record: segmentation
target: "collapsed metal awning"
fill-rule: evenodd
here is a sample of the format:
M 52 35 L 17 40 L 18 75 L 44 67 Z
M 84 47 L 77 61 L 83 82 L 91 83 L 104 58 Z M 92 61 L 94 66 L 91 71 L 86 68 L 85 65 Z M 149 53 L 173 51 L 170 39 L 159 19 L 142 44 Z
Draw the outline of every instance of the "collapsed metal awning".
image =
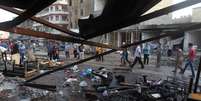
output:
M 105 13 L 104 12 L 99 16 L 95 18 L 85 19 L 80 19 L 79 22 L 80 34 L 81 34 L 83 38 L 88 39 L 99 36 L 112 31 L 125 27 L 139 23 L 154 18 L 170 13 L 179 9 L 181 9 L 201 2 L 200 0 L 187 0 L 183 2 L 167 7 L 151 13 L 145 15 L 141 15 L 144 14 L 142 13 L 148 10 L 152 7 L 153 7 L 155 3 L 160 2 L 157 0 L 127 0 L 131 2 L 125 3 L 124 4 L 125 1 L 118 0 L 115 2 L 115 0 L 107 0 L 109 1 L 117 3 L 119 5 L 120 9 L 113 9 L 115 13 L 114 12 L 114 15 L 108 6 L 115 6 L 115 7 L 112 8 L 117 8 L 114 4 L 110 4 L 110 3 L 107 5 L 106 4 Z M 134 4 L 133 5 L 137 4 L 139 5 L 132 8 L 130 6 L 130 5 Z M 129 6 L 129 9 L 127 12 L 127 6 Z M 122 10 L 121 10 L 120 7 L 121 8 L 126 8 Z M 142 12 L 138 12 L 141 10 L 142 8 Z M 115 14 L 118 12 L 120 12 L 119 14 Z M 126 12 L 126 15 L 125 13 L 121 13 L 122 12 Z
M 31 17 L 31 19 L 35 21 L 43 24 L 47 26 L 58 30 L 71 35 L 75 37 L 82 37 L 86 39 L 92 38 L 114 30 L 129 26 L 130 25 L 135 24 L 169 13 L 192 5 L 201 2 L 200 0 L 197 0 L 185 1 L 181 3 L 156 11 L 152 13 L 148 14 L 142 16 L 142 14 L 148 10 L 160 1 L 161 0 L 128 0 L 128 3 L 122 2 L 122 0 L 107 0 L 109 1 L 102 16 L 97 18 L 80 21 L 80 29 L 82 36 L 78 36 L 73 33 L 58 26 L 38 18 L 32 16 L 52 3 L 57 0 L 33 0 L 33 2 L 31 2 L 27 0 L 5 0 L 5 2 L 1 1 L 0 0 L 0 5 L 2 5 L 11 7 L 15 7 L 23 9 L 26 9 L 24 13 L 17 11 L 14 12 L 20 15 L 18 17 L 12 21 L 8 22 L 0 23 L 0 29 L 12 32 L 15 32 L 23 35 L 27 35 L 56 40 L 65 41 L 78 42 L 86 44 L 90 42 L 82 39 L 75 39 L 78 41 L 74 41 L 75 38 L 71 37 L 65 37 L 61 38 L 61 36 L 50 35 L 50 34 L 43 32 L 39 32 L 31 30 L 20 28 L 15 28 L 16 26 L 17 25 L 26 20 L 26 19 Z M 103 53 L 99 55 L 97 55 L 78 61 L 61 67 L 42 74 L 32 78 L 26 81 L 27 82 L 23 85 L 32 86 L 37 88 L 41 85 L 35 84 L 28 84 L 28 82 L 32 82 L 32 81 L 37 79 L 54 72 L 68 68 L 74 65 L 80 64 L 95 58 L 101 55 L 106 55 L 116 51 L 122 48 L 126 48 L 134 45 L 138 45 L 143 43 L 155 40 L 169 36 L 173 36 L 185 31 L 192 30 L 200 28 L 201 24 L 196 24 L 186 28 L 184 28 L 179 30 L 174 33 L 169 33 L 148 39 L 129 44 L 116 48 L 110 47 L 112 46 L 104 46 L 109 48 L 113 48 L 112 50 Z M 118 7 L 119 3 L 121 3 L 121 8 L 129 6 L 128 7 L 128 8 L 123 9 L 121 13 L 120 12 L 121 16 L 118 17 L 113 20 L 112 19 L 117 12 L 111 13 L 111 12 L 120 10 L 115 8 Z M 54 90 L 54 86 L 47 86 L 43 85 L 42 89 L 49 89 Z M 91 42 L 91 45 L 93 45 L 97 46 L 102 44 L 98 43 Z M 124 12 L 128 10 L 132 10 L 129 12 Z M 109 19 L 107 18 L 108 14 L 110 16 Z M 32 5 L 30 4 L 28 3 L 32 3 Z M 103 15 L 106 14 L 107 16 Z M 2 6 L 0 7 L 3 8 Z M 105 22 L 108 21 L 110 22 Z
M 8 21 L 0 23 L 0 27 L 4 29 L 8 29 L 16 26 L 20 24 L 29 18 L 33 16 L 42 10 L 56 1 L 57 0 L 33 0 L 30 2 L 29 0 L 29 2 L 26 0 L 1 0 L 0 3 L 2 5 L 14 7 L 19 8 L 24 10 L 24 12 L 20 13 L 22 14 L 11 21 Z

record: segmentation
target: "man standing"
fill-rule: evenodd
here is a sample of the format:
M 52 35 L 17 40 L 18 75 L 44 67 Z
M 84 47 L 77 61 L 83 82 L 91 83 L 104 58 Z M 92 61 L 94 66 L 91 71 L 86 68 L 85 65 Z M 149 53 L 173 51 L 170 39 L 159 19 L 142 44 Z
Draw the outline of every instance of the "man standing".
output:
M 84 47 L 82 43 L 78 48 L 79 48 L 79 53 L 80 59 L 84 59 Z
M 22 65 L 24 62 L 24 58 L 25 60 L 24 56 L 25 58 L 26 48 L 23 42 L 20 44 L 19 50 L 20 56 L 20 64 Z
M 13 45 L 11 49 L 11 58 L 13 62 L 14 60 L 14 64 L 18 64 L 19 65 L 20 64 L 20 60 L 19 47 L 17 43 L 13 43 Z
M 100 46 L 99 53 L 100 54 L 102 54 L 104 52 L 104 49 L 101 47 Z M 103 62 L 104 60 L 104 59 L 103 55 L 100 56 L 100 61 Z
M 187 67 L 190 66 L 192 72 L 192 76 L 195 77 L 195 75 L 193 65 L 194 60 L 196 56 L 196 53 L 195 48 L 194 48 L 192 43 L 189 43 L 189 50 L 188 55 L 188 59 L 185 65 L 185 67 L 182 71 L 182 73 L 184 73 Z
M 181 69 L 180 70 L 181 73 L 182 71 L 183 57 L 183 52 L 181 48 L 177 48 L 176 59 L 176 63 L 175 70 L 172 71 L 175 73 L 177 73 L 177 69 Z
M 74 58 L 74 46 L 72 45 L 70 45 L 69 50 L 69 58 L 72 59 Z
M 149 59 L 150 51 L 150 47 L 148 43 L 146 43 L 144 49 L 143 48 L 144 58 L 144 64 L 149 64 Z
M 133 63 L 133 64 L 130 65 L 131 68 L 133 68 L 133 67 L 138 61 L 141 65 L 142 70 L 144 67 L 143 63 L 141 59 L 141 48 L 142 47 L 138 46 L 137 47 L 135 50 L 135 55 L 134 53 L 135 59 Z
M 156 61 L 157 59 L 156 63 L 156 67 L 159 68 L 160 68 L 161 62 L 160 64 L 161 58 L 161 44 L 159 39 L 157 42 L 158 43 L 156 53 L 157 58 Z
M 100 54 L 99 53 L 99 49 L 101 48 L 97 47 L 96 48 L 96 55 Z M 100 57 L 99 55 L 96 59 L 96 61 L 100 61 Z
M 65 43 L 65 51 L 64 49 L 66 58 L 67 60 L 70 56 L 69 53 L 70 45 L 67 43 Z
M 53 43 L 52 42 L 48 42 L 47 46 L 48 56 L 49 56 L 49 60 L 52 60 L 53 58 L 53 44 L 52 46 Z

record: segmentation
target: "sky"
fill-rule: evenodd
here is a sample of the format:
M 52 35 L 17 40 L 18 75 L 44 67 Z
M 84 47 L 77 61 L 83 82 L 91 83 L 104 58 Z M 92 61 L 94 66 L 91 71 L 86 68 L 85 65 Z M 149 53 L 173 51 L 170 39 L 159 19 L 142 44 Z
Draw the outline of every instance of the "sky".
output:
M 180 10 L 173 12 L 173 18 L 178 18 L 184 16 L 192 15 L 192 8 L 201 7 L 201 3 L 194 5 Z M 174 0 L 173 3 L 175 3 L 173 4 L 178 3 L 186 0 Z
M 192 8 L 199 7 L 201 7 L 201 3 L 199 4 L 197 4 L 187 8 L 180 10 L 179 10 L 175 12 L 173 12 L 173 18 L 178 18 L 182 16 L 185 16 L 193 14 L 192 13 Z M 9 13 L 6 11 L 0 9 L 0 22 L 11 20 L 17 16 L 17 15 L 10 13 Z M 186 0 L 174 0 L 173 3 L 178 3 Z
M 12 13 L 10 13 L 4 10 L 0 9 L 0 22 L 2 22 L 6 21 L 11 20 L 16 17 L 16 15 Z

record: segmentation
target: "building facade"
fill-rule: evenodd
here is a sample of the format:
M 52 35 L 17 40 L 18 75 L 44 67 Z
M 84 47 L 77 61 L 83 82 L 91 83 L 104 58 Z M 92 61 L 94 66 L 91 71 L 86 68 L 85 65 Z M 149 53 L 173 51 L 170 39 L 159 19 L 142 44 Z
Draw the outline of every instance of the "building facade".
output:
M 141 40 L 142 37 L 143 39 L 144 32 L 142 35 L 142 32 L 138 30 L 139 27 L 145 25 L 162 24 L 172 24 L 172 14 L 168 14 L 160 17 L 149 20 L 136 25 L 131 26 L 126 28 L 121 29 L 99 37 L 99 42 L 108 43 L 114 46 L 118 46 L 117 47 L 121 46 L 125 43 L 129 44 L 130 43 L 134 43 L 132 42 Z M 155 11 L 166 7 L 172 5 L 172 0 L 162 0 L 162 1 L 147 12 L 144 14 L 147 14 Z M 95 4 L 98 5 L 104 5 L 105 3 L 105 1 L 103 0 L 104 1 L 99 0 L 95 0 Z M 101 6 L 97 7 L 95 8 L 101 11 L 103 7 Z M 100 4 L 97 4 L 98 3 Z M 97 38 L 96 39 L 97 41 Z
M 47 21 L 60 26 L 67 29 L 68 28 L 70 28 L 69 23 L 69 17 L 68 6 L 67 8 L 68 4 L 68 1 L 66 0 L 57 0 L 57 1 L 37 14 L 36 17 L 42 18 L 43 19 Z M 51 28 L 45 26 L 41 24 L 34 22 L 32 27 L 34 28 L 32 29 L 39 31 L 46 32 L 54 34 L 63 34 L 63 33 Z
M 192 22 L 201 22 L 201 16 L 200 11 L 201 13 L 201 7 L 196 7 L 198 8 L 193 8 L 192 13 Z
M 200 37 L 201 39 L 201 35 L 200 32 L 201 34 L 201 29 L 196 29 L 198 30 L 194 30 L 186 32 L 185 31 L 184 40 L 184 44 L 183 42 L 184 50 L 187 51 L 188 49 L 188 43 L 193 43 L 199 50 L 200 52 L 201 48 L 201 42 Z M 193 8 L 192 13 L 192 23 L 200 23 L 201 21 L 201 17 L 200 10 L 201 12 L 201 7 L 195 7 L 197 8 Z
M 141 23 L 141 24 L 146 25 L 150 25 L 157 24 L 155 25 L 166 24 L 172 24 L 173 23 L 172 20 L 172 14 L 170 13 L 166 15 L 165 15 L 155 18 L 152 19 Z M 153 12 L 157 10 L 159 10 L 172 5 L 173 4 L 173 0 L 163 0 L 160 2 L 152 8 L 145 13 L 146 14 Z
M 70 25 L 70 29 L 78 29 L 78 19 L 89 16 L 89 15 L 93 13 L 94 7 L 94 0 L 68 0 L 69 6 L 68 4 L 68 9 L 70 17 L 69 19 L 70 19 L 69 23 Z

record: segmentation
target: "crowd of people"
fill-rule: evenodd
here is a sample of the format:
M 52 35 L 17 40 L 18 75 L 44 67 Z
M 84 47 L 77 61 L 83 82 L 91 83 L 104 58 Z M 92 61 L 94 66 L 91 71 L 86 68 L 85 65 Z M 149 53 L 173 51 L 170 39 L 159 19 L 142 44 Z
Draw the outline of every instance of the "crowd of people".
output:
M 67 43 L 65 43 L 64 48 L 64 50 L 63 50 L 65 54 L 65 58 L 68 59 L 74 59 L 72 58 L 79 59 L 84 59 L 85 57 L 85 49 L 83 44 L 79 45 L 75 45 Z M 60 59 L 59 54 L 60 56 L 59 52 L 60 54 L 60 48 L 59 50 L 60 46 L 59 43 L 57 43 L 49 41 L 47 45 L 47 51 L 49 59 L 50 60 L 56 60 Z
M 0 48 L 1 52 L 4 52 L 8 53 L 11 54 L 12 58 L 15 59 L 15 63 L 18 64 L 23 65 L 25 60 L 25 57 L 30 60 L 34 60 L 35 58 L 34 54 L 36 47 L 36 46 L 33 42 L 27 41 L 11 41 L 7 40 L 5 41 L 1 41 L 0 44 Z M 129 52 L 127 48 L 123 48 L 121 54 L 121 66 L 126 66 L 127 63 L 131 69 L 138 63 L 140 64 L 142 69 L 146 66 L 143 65 L 149 65 L 150 59 L 151 49 L 150 44 L 146 43 L 142 49 L 140 45 L 132 47 L 133 61 L 129 61 Z M 177 47 L 176 50 L 175 58 L 176 64 L 175 68 L 172 72 L 177 73 L 177 70 L 180 69 L 180 73 L 183 74 L 189 66 L 192 72 L 192 76 L 194 77 L 195 76 L 194 67 L 194 63 L 196 56 L 196 49 L 192 46 L 195 46 L 191 43 L 189 43 L 189 49 L 187 57 L 184 57 L 184 54 L 181 48 Z M 65 43 L 64 47 L 64 51 L 66 59 L 74 59 L 72 58 L 79 59 L 84 59 L 85 57 L 85 48 L 83 44 L 77 45 L 66 43 Z M 47 49 L 47 54 L 49 58 L 49 60 L 59 60 L 60 58 L 60 54 L 59 56 L 60 50 L 60 43 L 52 41 L 48 41 L 47 45 L 46 43 Z M 99 55 L 104 53 L 104 48 L 100 47 L 96 47 L 95 50 L 95 55 L 98 55 L 98 56 L 95 61 L 99 61 L 103 62 L 105 60 L 104 59 L 103 55 Z M 156 55 L 158 57 L 158 54 L 160 54 L 161 48 L 160 49 L 159 47 L 155 49 L 157 50 Z M 168 50 L 167 52 L 167 56 L 169 57 L 171 52 L 172 55 L 172 50 Z M 161 59 L 157 57 L 157 63 Z M 183 68 L 184 59 L 185 61 L 186 59 L 185 65 Z M 158 64 L 156 64 L 156 67 L 158 67 Z M 6 49 L 3 51 L 2 48 Z
M 140 64 L 142 69 L 144 68 L 144 65 L 148 65 L 149 63 L 150 57 L 150 53 L 151 49 L 149 44 L 147 42 L 144 46 L 143 50 L 140 45 L 136 46 L 133 47 L 133 57 L 134 61 L 133 62 L 129 61 L 129 57 L 128 50 L 127 48 L 122 49 L 121 58 L 121 66 L 125 66 L 127 64 L 129 65 L 131 69 L 135 66 L 137 62 Z M 175 73 L 177 73 L 177 70 L 180 69 L 180 73 L 183 74 L 184 74 L 186 70 L 190 65 L 190 68 L 192 72 L 192 76 L 195 77 L 194 67 L 194 63 L 196 56 L 196 49 L 192 46 L 195 46 L 191 43 L 189 43 L 189 47 L 188 54 L 185 58 L 184 55 L 184 53 L 181 48 L 177 47 L 175 50 L 175 56 L 173 56 L 175 59 L 176 65 L 174 70 L 172 71 Z M 161 50 L 162 49 L 157 47 L 156 50 L 157 62 L 158 62 L 162 61 L 160 59 L 162 58 L 158 58 L 158 53 L 160 56 Z M 167 51 L 167 56 L 170 57 L 170 50 Z M 160 66 L 159 63 L 156 63 L 156 67 L 158 67 Z M 185 65 L 183 68 L 183 64 L 185 60 Z M 144 58 L 144 61 L 142 61 L 142 58 Z M 171 51 L 172 53 L 172 50 Z
M 3 40 L 0 42 L 1 52 L 3 53 L 10 54 L 11 56 L 11 60 L 14 60 L 15 62 L 15 64 L 23 65 L 26 58 L 27 61 L 34 61 L 35 59 L 35 57 L 33 53 L 34 52 L 33 48 L 34 50 L 34 46 L 30 43 L 33 43 L 29 41 L 13 41 L 7 40 Z
M 49 58 L 49 60 L 58 60 L 59 58 L 59 50 L 58 43 L 52 42 L 48 42 L 47 47 L 47 54 Z

